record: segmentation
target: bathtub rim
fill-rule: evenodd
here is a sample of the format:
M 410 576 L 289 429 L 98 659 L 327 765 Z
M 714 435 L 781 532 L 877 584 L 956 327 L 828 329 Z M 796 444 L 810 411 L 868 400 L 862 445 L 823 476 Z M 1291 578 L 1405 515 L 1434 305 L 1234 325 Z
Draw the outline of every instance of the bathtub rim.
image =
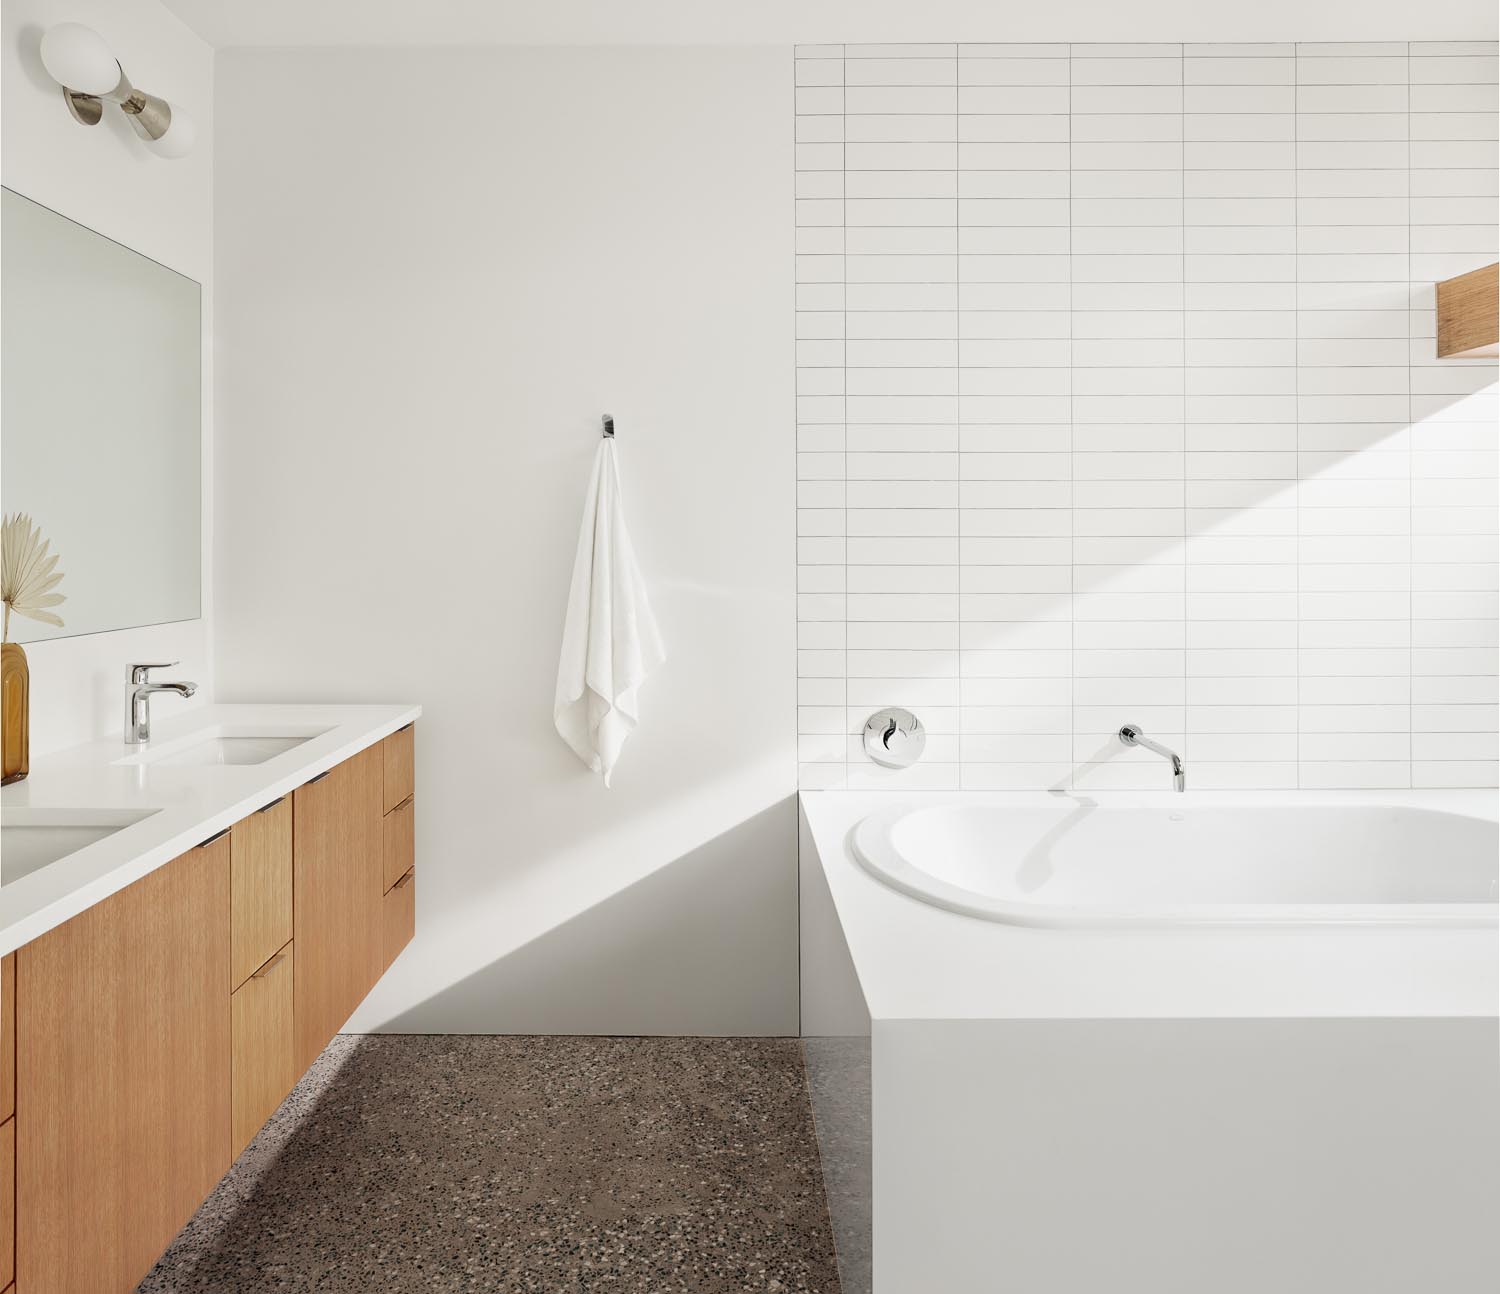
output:
M 892 788 L 822 789 L 799 792 L 800 866 L 822 869 L 872 1021 L 926 1020 L 1263 1019 L 1483 1019 L 1500 1029 L 1500 930 L 1494 927 L 1330 926 L 1037 927 L 983 920 L 913 899 L 876 878 L 855 859 L 846 841 L 853 825 L 877 809 L 980 802 L 1045 804 L 1056 799 L 1044 791 L 909 790 Z M 1378 802 L 1442 808 L 1488 818 L 1500 817 L 1500 794 L 1493 790 L 1304 791 L 1298 798 L 1345 804 Z M 1283 793 L 1203 791 L 1194 796 L 1200 802 L 1260 803 Z M 1169 803 L 1169 792 L 1097 792 L 1110 802 Z

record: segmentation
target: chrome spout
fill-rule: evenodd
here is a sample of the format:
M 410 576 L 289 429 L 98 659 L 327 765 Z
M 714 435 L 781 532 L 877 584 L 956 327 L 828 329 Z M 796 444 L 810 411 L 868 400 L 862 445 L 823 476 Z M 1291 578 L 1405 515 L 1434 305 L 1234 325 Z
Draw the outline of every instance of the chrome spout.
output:
M 140 744 L 151 740 L 149 696 L 161 692 L 171 692 L 184 698 L 190 698 L 196 693 L 197 685 L 192 682 L 148 682 L 149 670 L 169 667 L 177 662 L 162 664 L 134 664 L 128 667 L 126 690 L 125 721 L 125 744 Z
M 1184 792 L 1186 786 L 1185 763 L 1180 755 L 1145 735 L 1139 725 L 1125 724 L 1117 734 L 1122 743 L 1128 747 L 1138 746 L 1154 753 L 1170 761 L 1172 768 L 1172 781 L 1174 792 Z

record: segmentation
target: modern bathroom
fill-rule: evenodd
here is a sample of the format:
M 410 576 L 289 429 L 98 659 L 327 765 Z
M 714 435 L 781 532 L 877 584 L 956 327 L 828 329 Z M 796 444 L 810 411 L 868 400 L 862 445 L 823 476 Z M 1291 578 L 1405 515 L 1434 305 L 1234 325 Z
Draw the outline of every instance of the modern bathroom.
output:
M 1493 0 L 1065 1 L 1035 8 L 960 0 L 551 0 L 3 0 L 0 25 L 0 1294 L 1493 1294 L 1500 1277 L 1500 22 Z

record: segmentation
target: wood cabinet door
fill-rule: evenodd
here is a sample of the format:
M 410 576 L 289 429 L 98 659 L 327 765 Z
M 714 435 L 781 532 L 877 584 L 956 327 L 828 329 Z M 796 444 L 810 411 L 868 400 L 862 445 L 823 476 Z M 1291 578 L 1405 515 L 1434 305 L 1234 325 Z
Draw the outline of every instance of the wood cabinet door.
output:
M 232 985 L 237 988 L 293 938 L 292 803 L 289 796 L 236 823 L 231 832 Z
M 18 950 L 16 967 L 17 1064 L 16 1175 L 17 1286 L 31 1294 L 124 1294 L 134 1288 L 229 1167 L 231 1093 L 229 839 L 225 836 L 176 859 Z
M 9 1286 L 15 1274 L 14 1198 L 15 1178 L 15 1120 L 13 1116 L 0 1125 L 0 1281 Z
M 10 1117 L 15 1110 L 15 981 L 16 953 L 10 953 L 0 960 L 0 1120 Z
M 232 1156 L 239 1156 L 296 1083 L 293 988 L 294 980 L 293 946 L 290 942 L 235 990 L 232 1001 L 233 1073 Z
M 382 972 L 382 754 L 378 745 L 365 750 L 294 793 L 294 940 L 297 961 L 294 982 L 297 1071 L 303 1073 L 353 1012 Z

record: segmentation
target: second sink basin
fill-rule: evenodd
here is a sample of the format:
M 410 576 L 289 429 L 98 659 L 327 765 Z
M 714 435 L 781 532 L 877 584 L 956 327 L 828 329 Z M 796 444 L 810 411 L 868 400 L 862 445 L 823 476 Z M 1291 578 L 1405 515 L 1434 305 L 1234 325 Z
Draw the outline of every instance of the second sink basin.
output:
M 0 826 L 0 884 L 8 884 L 149 817 L 155 810 L 40 810 L 16 808 L 4 810 Z
M 329 728 L 301 729 L 294 726 L 262 729 L 219 726 L 204 728 L 166 742 L 154 742 L 116 762 L 124 764 L 142 764 L 167 767 L 229 765 L 258 765 L 289 751 L 326 732 Z

